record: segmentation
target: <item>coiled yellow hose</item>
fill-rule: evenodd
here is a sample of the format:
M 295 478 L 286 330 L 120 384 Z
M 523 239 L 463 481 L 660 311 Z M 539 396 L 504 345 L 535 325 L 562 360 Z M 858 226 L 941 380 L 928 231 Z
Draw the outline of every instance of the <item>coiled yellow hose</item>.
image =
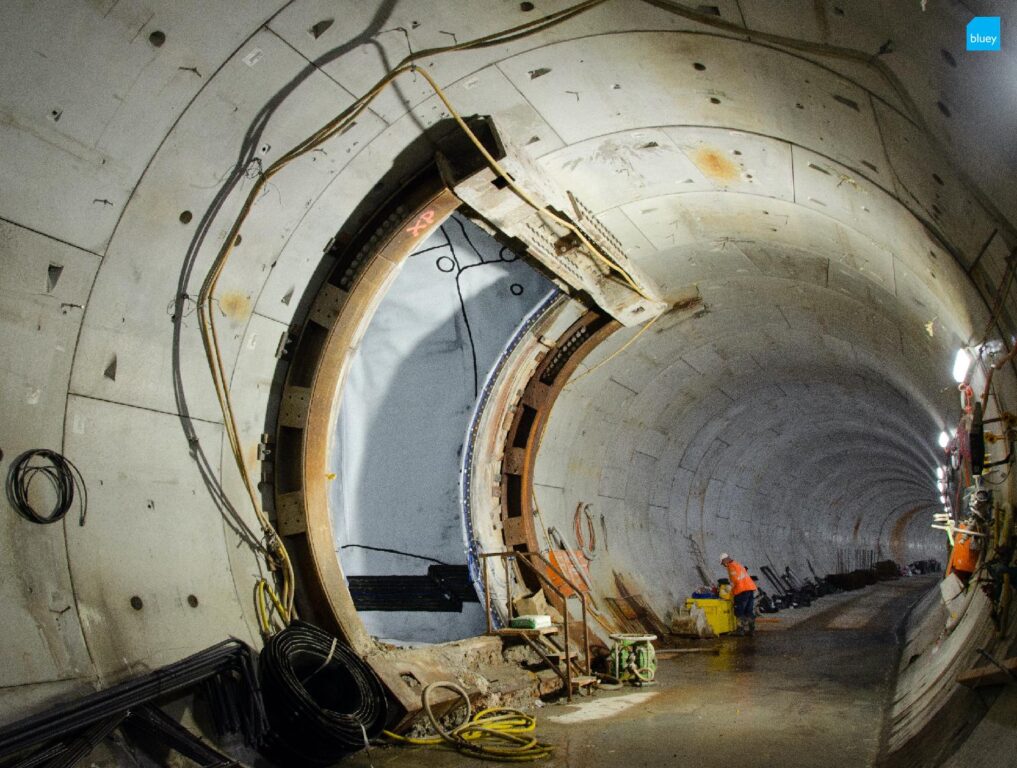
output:
M 443 681 L 429 684 L 422 692 L 422 706 L 437 735 L 432 737 L 411 738 L 385 731 L 384 735 L 392 741 L 412 745 L 451 748 L 474 757 L 502 762 L 528 762 L 547 758 L 551 755 L 552 746 L 539 741 L 535 734 L 537 719 L 518 710 L 509 708 L 489 708 L 481 710 L 474 714 L 466 691 L 456 683 Z M 463 722 L 450 730 L 445 730 L 433 713 L 430 702 L 430 693 L 439 687 L 454 691 L 465 703 L 467 711 Z

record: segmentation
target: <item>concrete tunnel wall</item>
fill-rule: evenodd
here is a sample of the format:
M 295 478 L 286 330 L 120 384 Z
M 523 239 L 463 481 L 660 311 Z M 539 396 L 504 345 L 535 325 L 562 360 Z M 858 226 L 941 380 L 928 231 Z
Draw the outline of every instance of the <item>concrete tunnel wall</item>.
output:
M 1014 143 L 1013 54 L 965 56 L 960 32 L 971 14 L 958 3 L 922 10 L 918 4 L 717 1 L 717 16 L 676 3 L 612 0 L 536 35 L 488 48 L 432 56 L 424 62 L 463 114 L 486 114 L 529 152 L 554 184 L 576 189 L 642 267 L 674 290 L 697 284 L 708 311 L 704 316 L 665 319 L 620 356 L 566 391 L 541 453 L 541 503 L 549 515 L 570 513 L 571 498 L 645 510 L 644 530 L 626 548 L 634 559 L 650 530 L 698 536 L 709 561 L 720 546 L 765 558 L 787 550 L 831 564 L 846 541 L 891 551 L 892 520 L 932 495 L 933 439 L 957 407 L 948 376 L 953 349 L 979 334 L 1014 244 Z M 0 706 L 6 720 L 66 695 L 184 656 L 230 634 L 258 643 L 251 591 L 263 565 L 243 542 L 235 518 L 253 521 L 227 447 L 194 315 L 194 296 L 254 177 L 362 93 L 407 53 L 469 39 L 566 6 L 542 2 L 529 16 L 515 3 L 408 2 L 363 4 L 270 0 L 210 8 L 206 3 L 52 2 L 9 4 L 3 28 L 0 223 L 3 379 L 1 470 L 29 447 L 56 447 L 79 464 L 90 490 L 87 525 L 30 526 L 0 501 L 0 593 L 6 606 Z M 359 204 L 392 191 L 430 154 L 416 139 L 445 114 L 422 79 L 406 75 L 346 131 L 274 178 L 253 210 L 219 288 L 222 338 L 247 466 L 262 477 L 261 439 L 274 422 L 282 343 L 337 231 L 354 229 Z M 638 576 L 660 605 L 677 595 L 685 573 L 673 550 L 658 545 L 660 573 Z M 880 496 L 886 517 L 855 488 L 875 489 L 871 473 L 895 486 L 886 464 L 901 466 L 902 487 Z M 919 513 L 906 539 L 913 552 L 935 546 Z M 833 517 L 785 516 L 788 509 L 828 509 L 844 499 Z M 594 365 L 633 333 L 626 330 L 588 360 Z M 1014 402 L 1010 377 L 999 377 L 1005 404 Z M 1013 299 L 1003 308 L 1002 327 L 1012 329 Z M 570 462 L 555 466 L 548 445 Z M 568 488 L 559 504 L 547 489 Z

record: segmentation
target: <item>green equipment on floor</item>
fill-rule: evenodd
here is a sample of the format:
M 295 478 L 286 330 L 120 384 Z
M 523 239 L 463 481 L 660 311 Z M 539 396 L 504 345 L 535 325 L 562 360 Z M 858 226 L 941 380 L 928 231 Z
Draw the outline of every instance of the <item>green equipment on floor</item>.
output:
M 657 639 L 655 635 L 613 634 L 609 636 L 614 642 L 609 659 L 611 676 L 622 682 L 630 682 L 636 685 L 645 685 L 654 683 L 656 670 L 656 655 L 651 642 Z

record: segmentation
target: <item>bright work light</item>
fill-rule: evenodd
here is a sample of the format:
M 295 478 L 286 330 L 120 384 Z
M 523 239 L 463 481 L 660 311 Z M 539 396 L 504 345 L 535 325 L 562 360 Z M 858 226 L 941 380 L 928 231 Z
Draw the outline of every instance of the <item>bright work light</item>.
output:
M 965 382 L 972 360 L 971 356 L 965 347 L 958 350 L 953 367 L 953 377 L 957 383 Z

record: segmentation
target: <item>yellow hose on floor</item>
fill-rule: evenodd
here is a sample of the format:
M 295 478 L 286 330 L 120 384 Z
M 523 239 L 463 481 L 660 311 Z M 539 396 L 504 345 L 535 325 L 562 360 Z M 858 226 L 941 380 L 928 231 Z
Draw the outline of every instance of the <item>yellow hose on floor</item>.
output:
M 474 714 L 466 691 L 454 682 L 434 682 L 425 687 L 422 694 L 422 706 L 432 726 L 438 735 L 432 737 L 412 738 L 385 731 L 384 735 L 394 742 L 412 745 L 451 748 L 477 758 L 503 762 L 525 762 L 543 759 L 551 756 L 552 746 L 538 741 L 535 735 L 536 719 L 518 710 L 507 708 L 490 708 L 481 710 Z M 430 703 L 430 692 L 438 687 L 454 691 L 465 703 L 467 711 L 463 722 L 450 730 L 445 730 L 433 713 Z

